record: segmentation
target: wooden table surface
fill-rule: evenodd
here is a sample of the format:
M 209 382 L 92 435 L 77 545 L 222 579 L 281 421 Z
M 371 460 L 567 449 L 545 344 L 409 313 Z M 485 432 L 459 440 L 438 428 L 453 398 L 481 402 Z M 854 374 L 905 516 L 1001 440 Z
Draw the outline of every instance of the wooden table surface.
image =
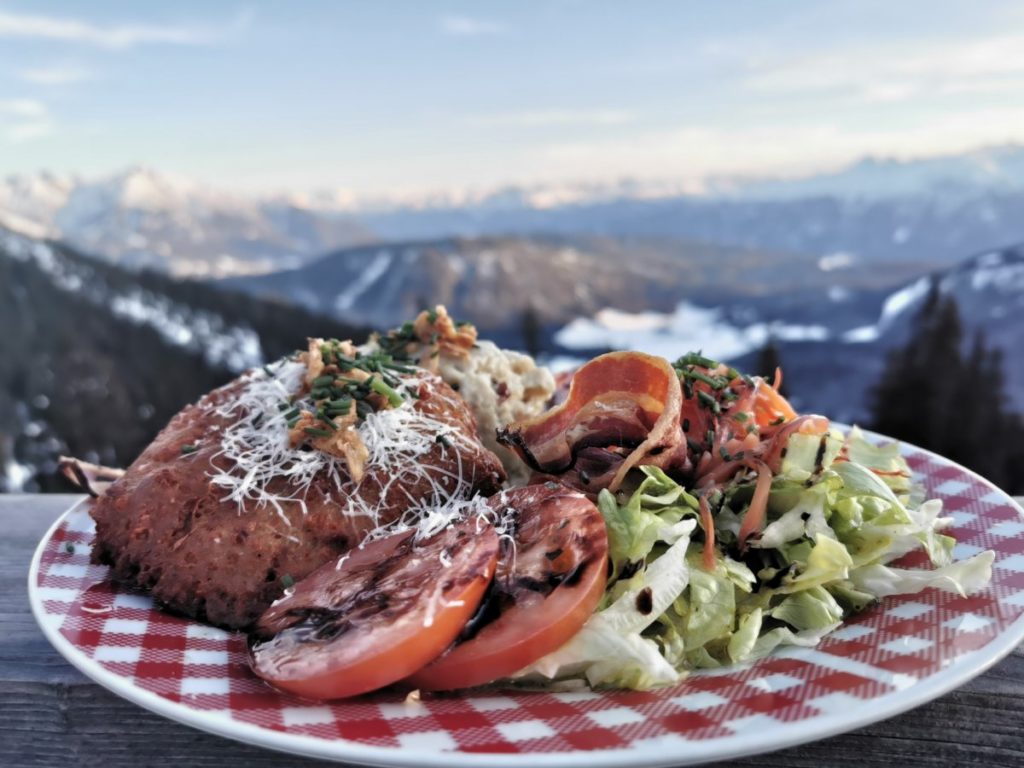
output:
M 36 544 L 52 522 L 78 498 L 66 495 L 36 496 L 0 496 L 0 766 L 89 766 L 145 768 L 152 766 L 306 766 L 324 763 L 276 753 L 226 740 L 168 721 L 106 691 L 72 668 L 46 641 L 31 616 L 26 591 L 27 569 Z M 996 666 L 958 690 L 906 714 L 837 737 L 732 763 L 741 766 L 877 766 L 887 768 L 907 766 L 1024 766 L 1024 649 L 1023 645 Z

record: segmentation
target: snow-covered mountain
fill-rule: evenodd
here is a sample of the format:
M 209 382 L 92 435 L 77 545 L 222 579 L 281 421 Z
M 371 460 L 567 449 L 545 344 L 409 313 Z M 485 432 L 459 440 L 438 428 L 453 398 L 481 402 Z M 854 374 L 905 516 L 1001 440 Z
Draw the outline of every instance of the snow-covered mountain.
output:
M 127 267 L 152 267 L 178 275 L 218 276 L 262 273 L 300 266 L 336 248 L 375 242 L 512 235 L 552 234 L 676 238 L 765 250 L 781 250 L 868 263 L 922 261 L 953 263 L 966 252 L 1024 240 L 1024 146 L 1006 145 L 956 155 L 909 160 L 868 158 L 841 170 L 797 179 L 634 180 L 506 186 L 498 189 L 362 198 L 342 189 L 251 198 L 145 168 L 134 168 L 104 179 L 90 180 L 44 173 L 10 178 L 0 183 L 0 224 L 36 237 L 56 237 Z
M 942 200 L 952 200 L 972 197 L 980 193 L 1008 193 L 1024 191 L 1024 145 L 1008 144 L 981 148 L 960 154 L 911 159 L 867 157 L 836 171 L 789 179 L 746 179 L 718 180 L 711 186 L 720 194 L 752 199 L 790 199 L 826 196 L 875 200 L 918 195 L 925 195 Z
M 382 240 L 543 233 L 679 238 L 724 245 L 829 256 L 838 255 L 848 262 L 879 263 L 926 261 L 953 264 L 965 253 L 1024 240 L 1024 146 L 1006 145 L 956 155 L 909 160 L 868 158 L 841 170 L 797 179 L 711 179 L 699 189 L 637 183 L 564 196 L 559 204 L 543 204 L 540 189 L 507 189 L 497 194 L 458 201 L 378 207 L 360 211 L 361 220 Z
M 430 304 L 443 303 L 457 318 L 473 320 L 483 331 L 518 334 L 525 310 L 534 306 L 542 324 L 556 324 L 611 304 L 635 310 L 670 306 L 681 285 L 680 275 L 665 268 L 653 268 L 652 258 L 615 259 L 605 250 L 566 241 L 521 237 L 513 238 L 447 239 L 370 246 L 339 251 L 301 268 L 262 276 L 232 278 L 225 284 L 264 297 L 295 302 L 315 311 L 353 322 L 357 317 L 380 329 L 396 326 Z M 724 254 L 726 250 L 705 247 L 701 250 Z
M 386 328 L 402 322 L 424 306 L 443 302 L 456 317 L 472 321 L 485 332 L 520 344 L 525 310 L 533 306 L 538 320 L 551 331 L 607 308 L 626 313 L 666 313 L 682 300 L 703 305 L 721 304 L 740 322 L 757 323 L 761 306 L 785 307 L 794 326 L 808 324 L 801 317 L 809 295 L 822 296 L 831 308 L 831 323 L 853 328 L 873 320 L 878 294 L 926 271 L 919 263 L 896 265 L 886 270 L 798 253 L 744 249 L 679 240 L 626 239 L 620 238 L 518 236 L 514 237 L 453 238 L 385 244 L 341 250 L 298 269 L 224 280 L 224 284 L 265 298 L 292 302 L 342 320 Z
M 46 174 L 11 177 L 0 183 L 0 224 L 33 237 L 55 237 L 129 268 L 149 267 L 181 276 L 216 276 L 265 272 L 299 264 L 332 248 L 372 240 L 372 236 L 351 216 L 341 212 L 313 211 L 288 198 L 253 199 L 145 168 L 133 168 L 107 178 L 92 180 Z

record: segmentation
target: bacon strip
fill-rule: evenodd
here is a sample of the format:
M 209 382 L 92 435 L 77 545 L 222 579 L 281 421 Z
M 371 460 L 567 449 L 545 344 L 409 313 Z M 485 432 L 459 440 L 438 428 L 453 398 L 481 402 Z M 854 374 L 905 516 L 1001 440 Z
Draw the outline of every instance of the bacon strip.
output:
M 563 472 L 572 466 L 581 450 L 588 447 L 626 446 L 634 448 L 622 461 L 607 486 L 613 492 L 620 486 L 628 471 L 655 454 L 663 453 L 679 445 L 683 439 L 679 424 L 682 401 L 682 394 L 677 374 L 665 359 L 635 352 L 613 352 L 595 358 L 577 371 L 573 377 L 566 400 L 554 408 L 530 420 L 510 425 L 498 433 L 498 441 L 511 447 L 532 467 L 542 472 L 555 473 Z

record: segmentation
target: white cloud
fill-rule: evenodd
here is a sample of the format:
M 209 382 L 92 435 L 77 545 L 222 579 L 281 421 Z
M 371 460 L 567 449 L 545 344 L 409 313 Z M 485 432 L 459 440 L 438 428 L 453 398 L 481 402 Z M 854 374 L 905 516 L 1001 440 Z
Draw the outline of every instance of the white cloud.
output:
M 463 37 L 475 37 L 499 34 L 506 30 L 503 25 L 493 21 L 463 16 L 444 16 L 439 21 L 439 27 L 442 32 L 448 35 Z
M 625 111 L 609 109 L 593 110 L 543 110 L 500 113 L 471 116 L 470 122 L 479 125 L 511 125 L 529 127 L 537 127 L 557 125 L 616 125 L 634 122 L 636 118 L 633 114 Z
M 75 66 L 54 65 L 44 67 L 21 70 L 18 74 L 23 81 L 36 85 L 49 86 L 57 86 L 78 83 L 94 79 L 94 73 L 86 68 Z
M 36 100 L 24 98 L 16 99 L 0 100 L 0 115 L 4 115 L 16 118 L 34 118 L 45 117 L 48 111 L 46 105 Z
M 1003 108 L 973 109 L 947 113 L 939 121 L 924 113 L 915 121 L 896 128 L 884 125 L 865 130 L 826 119 L 786 125 L 693 126 L 598 140 L 548 144 L 517 159 L 520 176 L 548 180 L 566 178 L 593 179 L 597 177 L 676 178 L 700 183 L 717 177 L 743 175 L 795 176 L 839 167 L 867 155 L 911 158 L 966 151 L 984 145 L 1024 140 L 1024 105 Z
M 16 123 L 7 128 L 6 133 L 8 140 L 12 143 L 19 143 L 50 135 L 54 132 L 55 127 L 51 120 L 38 120 L 34 121 Z
M 750 66 L 744 83 L 753 90 L 779 94 L 804 94 L 841 93 L 855 96 L 867 102 L 887 102 L 902 101 L 923 93 L 974 93 L 1006 90 L 1020 92 L 1020 78 L 1024 78 L 1024 35 L 1005 35 L 971 39 L 891 43 L 812 53 L 795 57 L 767 56 Z
M 11 143 L 19 143 L 51 134 L 55 128 L 46 105 L 36 100 L 22 98 L 14 99 L 0 100 L 0 134 Z
M 221 36 L 214 30 L 202 27 L 134 23 L 102 25 L 67 17 L 24 14 L 0 10 L 0 37 L 42 39 L 88 44 L 108 48 L 125 48 L 145 44 L 200 45 L 212 43 Z M 247 23 L 247 17 L 239 17 L 232 26 Z

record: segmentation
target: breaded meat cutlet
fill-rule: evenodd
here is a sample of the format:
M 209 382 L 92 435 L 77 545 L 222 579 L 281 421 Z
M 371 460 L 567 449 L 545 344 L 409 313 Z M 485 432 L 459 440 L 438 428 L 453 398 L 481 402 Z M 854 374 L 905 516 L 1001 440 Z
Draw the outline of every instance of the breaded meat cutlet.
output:
M 329 364 L 312 351 L 298 360 L 283 360 L 272 369 L 251 371 L 182 410 L 92 508 L 97 531 L 93 560 L 112 566 L 112 578 L 150 591 L 157 600 L 174 611 L 229 629 L 245 629 L 292 583 L 358 544 L 369 530 L 397 520 L 412 507 L 495 492 L 506 478 L 500 462 L 477 438 L 475 418 L 457 394 L 435 374 L 413 367 L 387 377 L 353 368 L 330 365 L 331 353 L 325 348 Z M 353 397 L 332 398 L 342 384 Z

